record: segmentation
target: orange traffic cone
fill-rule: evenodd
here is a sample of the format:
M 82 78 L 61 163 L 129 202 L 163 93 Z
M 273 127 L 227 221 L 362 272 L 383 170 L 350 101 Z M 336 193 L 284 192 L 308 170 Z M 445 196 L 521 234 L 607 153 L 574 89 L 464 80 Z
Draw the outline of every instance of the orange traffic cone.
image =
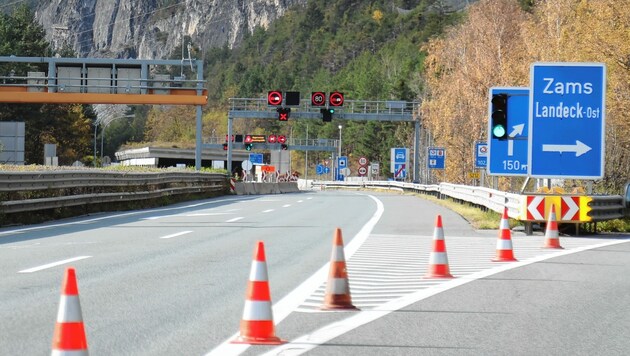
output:
M 500 224 L 499 239 L 497 240 L 496 249 L 497 256 L 491 261 L 498 262 L 505 262 L 518 261 L 514 257 L 512 248 L 511 231 L 509 227 L 508 218 L 509 220 L 507 206 L 504 210 L 502 218 Z
M 248 344 L 276 345 L 287 342 L 275 336 L 275 326 L 273 321 L 272 306 L 268 281 L 268 276 L 263 241 L 258 241 L 254 255 L 249 278 L 243 315 L 240 325 L 240 335 L 231 343 Z
M 62 286 L 60 301 L 52 344 L 52 355 L 88 355 L 87 343 L 84 328 L 75 271 L 74 267 L 67 267 Z
M 342 238 L 342 233 L 340 228 L 336 228 L 333 240 L 333 247 L 331 257 L 330 267 L 328 280 L 326 286 L 326 293 L 324 303 L 321 307 L 322 310 L 360 310 L 352 304 L 349 283 L 344 252 L 344 246 Z
M 429 270 L 425 278 L 454 278 L 450 273 L 443 229 L 441 215 L 437 215 L 433 239 L 433 250 L 430 255 L 429 264 Z
M 560 249 L 564 248 L 560 245 L 559 238 L 559 234 L 554 205 L 551 205 L 551 210 L 549 214 L 548 220 L 545 233 L 545 237 L 546 239 L 543 248 Z

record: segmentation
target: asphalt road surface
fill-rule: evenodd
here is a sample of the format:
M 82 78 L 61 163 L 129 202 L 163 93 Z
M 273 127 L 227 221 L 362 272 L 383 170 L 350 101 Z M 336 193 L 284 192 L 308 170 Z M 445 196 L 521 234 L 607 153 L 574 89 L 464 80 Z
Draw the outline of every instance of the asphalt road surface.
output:
M 516 354 L 619 355 L 630 349 L 629 298 L 630 247 L 626 236 L 561 237 L 565 250 L 543 250 L 543 236 L 513 235 L 514 253 L 520 262 L 508 263 L 489 262 L 495 254 L 497 231 L 475 231 L 458 214 L 417 197 L 396 194 L 340 191 L 242 197 L 230 196 L 148 210 L 102 214 L 38 225 L 0 229 L 0 355 L 49 355 L 64 268 L 75 266 L 89 350 L 92 355 L 215 355 L 306 354 L 321 355 Z M 279 347 L 229 344 L 238 332 L 255 242 L 264 240 L 277 335 L 289 342 Z M 323 299 L 335 227 L 342 228 L 353 302 L 361 312 L 322 312 L 319 308 Z M 442 215 L 453 280 L 425 279 L 436 214 Z

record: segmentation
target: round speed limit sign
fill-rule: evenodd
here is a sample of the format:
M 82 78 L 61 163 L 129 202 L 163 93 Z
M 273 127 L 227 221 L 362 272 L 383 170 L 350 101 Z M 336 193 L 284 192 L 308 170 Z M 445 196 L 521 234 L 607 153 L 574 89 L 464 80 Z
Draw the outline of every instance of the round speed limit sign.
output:
M 367 158 L 365 157 L 360 157 L 358 160 L 359 165 L 362 166 L 366 166 L 368 162 Z

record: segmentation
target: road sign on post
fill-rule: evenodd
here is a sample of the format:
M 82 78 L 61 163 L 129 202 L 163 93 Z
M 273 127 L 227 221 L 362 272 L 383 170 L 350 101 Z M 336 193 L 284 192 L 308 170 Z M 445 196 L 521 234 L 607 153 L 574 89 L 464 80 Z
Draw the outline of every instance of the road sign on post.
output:
M 521 176 L 527 175 L 528 155 L 527 147 L 528 143 L 529 102 L 530 92 L 530 88 L 506 87 L 494 87 L 490 89 L 489 95 L 488 110 L 489 114 L 488 119 L 488 148 L 489 154 L 487 160 L 487 170 L 490 175 Z M 499 139 L 492 134 L 493 127 L 492 122 L 492 100 L 493 96 L 507 94 L 507 102 L 506 106 L 508 109 L 506 114 L 507 128 L 505 139 Z
M 347 167 L 347 156 L 340 156 L 338 157 L 337 158 L 337 180 L 342 181 L 344 180 L 344 174 L 345 170 Z
M 475 143 L 475 168 L 486 168 L 487 164 L 488 152 L 488 146 L 487 142 L 481 142 L 479 141 Z
M 441 147 L 428 147 L 428 169 L 445 169 L 445 148 Z
M 528 147 L 530 162 L 528 169 L 529 175 L 536 178 L 555 178 L 600 179 L 604 176 L 606 66 L 601 63 L 535 63 L 531 65 L 530 79 L 532 92 L 530 98 L 529 134 L 530 138 Z

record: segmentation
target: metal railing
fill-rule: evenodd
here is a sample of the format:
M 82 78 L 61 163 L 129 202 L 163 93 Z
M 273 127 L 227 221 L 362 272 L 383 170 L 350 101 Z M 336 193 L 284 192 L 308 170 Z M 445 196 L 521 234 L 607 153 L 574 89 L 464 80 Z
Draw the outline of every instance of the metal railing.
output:
M 389 189 L 418 192 L 441 196 L 446 196 L 480 206 L 502 214 L 504 208 L 508 207 L 508 217 L 520 220 L 524 214 L 522 210 L 525 206 L 523 195 L 505 192 L 483 187 L 459 185 L 447 183 L 442 183 L 434 185 L 428 185 L 391 181 L 317 181 L 312 184 L 323 188 L 329 187 Z M 591 220 L 586 222 L 596 222 L 622 218 L 629 215 L 630 211 L 625 208 L 624 198 L 620 195 L 593 195 L 589 204 L 590 211 L 587 213 Z
M 51 209 L 84 205 L 92 205 L 119 202 L 130 202 L 176 195 L 209 193 L 220 194 L 228 191 L 228 177 L 223 174 L 216 174 L 193 172 L 175 172 L 143 173 L 111 172 L 81 171 L 59 171 L 43 172 L 0 172 L 0 197 L 4 197 L 4 201 L 0 201 L 0 213 L 7 214 Z M 44 196 L 35 198 L 28 198 L 32 196 Z
M 419 112 L 419 102 L 389 101 L 345 100 L 343 106 L 335 107 L 340 113 L 353 114 L 397 115 L 410 115 L 414 117 L 418 116 Z M 230 111 L 238 112 L 239 111 L 260 111 L 272 113 L 276 114 L 277 106 L 269 106 L 266 99 L 262 98 L 230 98 Z M 310 99 L 301 99 L 299 106 L 291 106 L 292 111 L 309 113 L 319 113 L 322 106 L 312 106 Z

